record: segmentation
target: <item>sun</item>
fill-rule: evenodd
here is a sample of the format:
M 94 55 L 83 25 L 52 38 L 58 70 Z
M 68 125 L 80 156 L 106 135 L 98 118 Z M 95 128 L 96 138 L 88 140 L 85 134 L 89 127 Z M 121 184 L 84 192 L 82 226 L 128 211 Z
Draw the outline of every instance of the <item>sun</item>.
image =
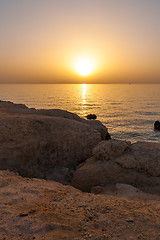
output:
M 94 65 L 92 60 L 88 58 L 84 58 L 77 60 L 75 66 L 75 68 L 78 74 L 82 75 L 80 76 L 85 76 L 89 75 L 93 72 L 94 68 Z

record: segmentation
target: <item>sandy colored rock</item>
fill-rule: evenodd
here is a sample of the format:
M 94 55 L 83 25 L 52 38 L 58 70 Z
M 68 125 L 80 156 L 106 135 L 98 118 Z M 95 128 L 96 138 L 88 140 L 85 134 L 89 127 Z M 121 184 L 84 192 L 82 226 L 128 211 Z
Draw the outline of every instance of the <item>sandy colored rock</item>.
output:
M 118 140 L 114 140 L 114 139 L 111 141 L 106 141 L 102 142 L 96 146 L 93 150 L 93 154 L 95 159 L 98 160 L 104 160 L 106 161 L 116 157 L 122 155 L 127 148 L 128 148 L 131 143 L 129 142 Z
M 144 196 L 144 193 L 135 187 L 132 186 L 127 184 L 120 184 L 118 183 L 115 185 L 116 193 L 118 196 L 129 197 L 133 199 L 133 198 L 137 198 L 143 194 Z
M 160 177 L 160 143 L 151 143 L 139 142 L 137 143 L 132 145 L 131 150 L 135 159 L 137 162 L 137 169 L 140 171 L 142 171 L 152 176 Z
M 142 190 L 147 192 L 160 194 L 160 144 L 158 143 L 140 142 L 132 144 L 128 142 L 119 140 L 112 140 L 108 141 L 104 141 L 100 143 L 94 148 L 93 152 L 93 156 L 77 169 L 73 176 L 72 185 L 84 191 L 90 191 L 95 186 L 120 183 L 132 185 Z
M 59 173 L 62 172 L 61 177 L 69 178 L 68 167 L 71 171 L 76 165 L 90 157 L 92 153 L 92 149 L 102 140 L 102 132 L 89 125 L 87 120 L 82 119 L 75 114 L 60 110 L 36 110 L 27 108 L 25 105 L 15 104 L 8 102 L 0 102 L 0 169 L 8 169 L 19 172 L 23 176 L 48 178 L 48 174 L 53 179 L 59 179 Z M 97 121 L 96 126 L 99 125 L 104 131 L 108 131 L 102 124 Z M 58 173 L 54 170 L 59 168 L 65 168 Z
M 143 199 L 133 200 L 129 198 L 107 195 L 96 195 L 88 193 L 84 193 L 70 186 L 65 186 L 59 183 L 38 179 L 33 179 L 23 178 L 8 171 L 0 171 L 0 239 L 11 240 L 26 240 L 35 239 L 40 240 L 44 239 L 51 240 L 60 240 L 64 239 L 68 240 L 72 239 L 77 240 L 77 239 L 82 240 L 87 239 L 98 240 L 102 239 L 115 240 L 119 239 L 124 240 L 132 239 L 137 240 L 148 240 L 159 239 L 160 235 L 159 231 L 160 223 L 159 215 L 160 211 L 160 199 L 156 196 L 149 200 L 146 198 L 144 201 Z
M 88 125 L 92 128 L 96 130 L 100 133 L 103 140 L 105 140 L 108 130 L 100 121 L 96 120 L 92 121 L 83 119 L 76 114 L 71 112 L 59 109 L 42 109 L 28 108 L 26 105 L 22 104 L 16 104 L 12 102 L 6 101 L 0 101 L 0 113 L 9 114 L 7 113 L 14 114 L 33 115 L 37 115 L 55 117 L 66 118 L 68 119 L 77 121 Z

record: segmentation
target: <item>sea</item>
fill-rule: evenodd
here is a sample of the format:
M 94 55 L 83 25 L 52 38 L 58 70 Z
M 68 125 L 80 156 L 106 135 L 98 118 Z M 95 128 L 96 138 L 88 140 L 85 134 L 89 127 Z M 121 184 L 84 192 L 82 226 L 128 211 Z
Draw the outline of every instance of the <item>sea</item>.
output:
M 160 131 L 154 131 L 154 123 L 156 120 L 160 120 L 160 84 L 0 84 L 0 100 L 11 101 L 15 103 L 21 103 L 26 105 L 26 106 L 38 109 L 61 109 L 73 112 L 84 118 L 89 114 L 97 114 L 97 120 L 99 120 L 107 127 L 112 138 L 128 140 L 132 142 L 143 141 L 160 142 Z

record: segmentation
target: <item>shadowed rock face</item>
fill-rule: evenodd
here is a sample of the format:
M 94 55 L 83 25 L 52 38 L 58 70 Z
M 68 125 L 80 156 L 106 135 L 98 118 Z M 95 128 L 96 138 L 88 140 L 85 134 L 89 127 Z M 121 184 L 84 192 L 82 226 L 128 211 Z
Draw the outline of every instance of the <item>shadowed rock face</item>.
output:
M 143 191 L 159 193 L 160 195 L 160 144 L 156 143 L 140 142 L 132 144 L 129 142 L 118 140 L 112 140 L 108 141 L 104 141 L 97 145 L 93 150 L 93 156 L 77 169 L 73 176 L 72 185 L 84 191 L 89 191 L 95 186 L 99 186 L 103 185 L 120 183 L 129 184 L 139 188 L 143 190 Z
M 85 120 L 80 118 L 75 114 L 60 110 L 36 110 L 27 108 L 25 105 L 18 105 L 8 102 L 0 102 L 0 169 L 7 169 L 17 171 L 23 176 L 36 177 L 45 177 L 48 171 L 51 176 L 52 170 L 63 167 L 63 173 L 67 171 L 68 168 L 72 168 L 89 157 L 91 156 L 92 149 L 102 140 L 102 135 L 106 133 L 107 129 L 99 121 L 93 126 Z

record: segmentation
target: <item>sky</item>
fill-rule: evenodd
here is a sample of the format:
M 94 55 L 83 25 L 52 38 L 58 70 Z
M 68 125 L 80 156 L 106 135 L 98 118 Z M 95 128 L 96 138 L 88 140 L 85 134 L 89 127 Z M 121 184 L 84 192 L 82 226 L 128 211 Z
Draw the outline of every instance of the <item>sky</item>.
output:
M 126 83 L 130 82 L 141 83 L 160 83 L 160 0 L 0 0 L 0 82 L 61 83 Z M 76 71 L 76 63 L 81 59 L 90 59 L 93 66 L 93 70 L 88 76 L 83 76 Z

